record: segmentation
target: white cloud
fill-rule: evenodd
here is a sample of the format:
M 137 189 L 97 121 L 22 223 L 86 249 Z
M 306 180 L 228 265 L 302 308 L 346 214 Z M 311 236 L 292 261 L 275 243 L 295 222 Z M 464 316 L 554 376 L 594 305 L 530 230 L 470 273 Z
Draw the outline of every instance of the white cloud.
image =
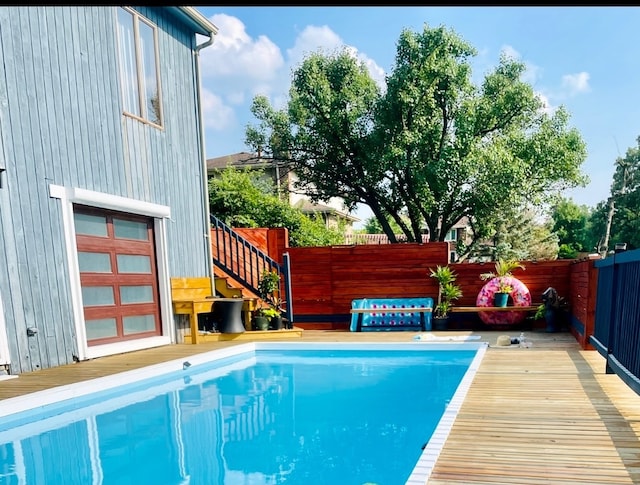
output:
M 523 63 L 525 67 L 525 70 L 522 75 L 521 78 L 522 81 L 532 85 L 539 79 L 541 75 L 541 71 L 540 67 L 528 61 L 524 61 L 519 51 L 518 51 L 513 47 L 509 45 L 504 45 L 501 49 L 501 53 L 506 56 L 514 60 L 517 60 Z
M 509 45 L 506 45 L 501 48 L 501 53 L 507 57 L 517 60 L 521 58 L 520 54 L 516 49 Z
M 294 68 L 302 62 L 305 56 L 313 52 L 320 51 L 326 54 L 330 54 L 340 49 L 344 48 L 365 65 L 372 78 L 381 88 L 385 88 L 385 71 L 375 61 L 359 51 L 354 46 L 347 46 L 340 37 L 327 26 L 318 27 L 316 26 L 307 26 L 298 36 L 293 47 L 287 50 L 288 62 Z
M 562 77 L 562 87 L 568 91 L 568 95 L 571 96 L 582 93 L 590 92 L 589 80 L 590 76 L 588 72 L 581 72 L 576 74 L 567 74 Z
M 541 109 L 543 112 L 550 116 L 554 114 L 554 113 L 558 108 L 557 106 L 553 106 L 550 101 L 548 97 L 541 92 L 536 92 L 535 94 L 542 103 L 543 105 Z
M 204 121 L 206 127 L 216 130 L 225 130 L 236 123 L 235 113 L 231 107 L 225 105 L 221 98 L 204 87 L 202 90 L 202 102 Z
M 327 26 L 307 26 L 299 33 L 292 47 L 286 50 L 286 61 L 280 48 L 267 37 L 263 35 L 253 38 L 247 33 L 244 23 L 237 18 L 224 14 L 216 14 L 209 18 L 219 29 L 213 44 L 202 51 L 201 58 L 203 85 L 209 91 L 203 94 L 205 105 L 206 124 L 209 128 L 216 129 L 229 128 L 229 123 L 237 123 L 236 119 L 248 113 L 234 113 L 232 106 L 245 110 L 247 105 L 257 94 L 266 95 L 277 110 L 283 108 L 288 99 L 292 70 L 296 68 L 308 54 L 319 51 L 329 54 L 345 47 L 367 67 L 372 77 L 383 88 L 385 71 L 374 61 L 352 47 L 347 47 L 341 38 Z
M 344 44 L 340 37 L 327 26 L 318 27 L 316 26 L 306 26 L 298 36 L 293 47 L 287 50 L 288 63 L 294 67 L 298 66 L 307 55 L 318 50 L 328 54 L 342 47 Z
M 255 39 L 251 38 L 246 31 L 243 23 L 237 18 L 223 14 L 216 14 L 209 19 L 219 28 L 213 44 L 202 51 L 201 62 L 203 77 L 203 82 L 210 81 L 213 88 L 227 103 L 240 104 L 246 101 L 247 96 L 255 93 L 258 85 L 262 89 L 275 79 L 284 64 L 283 57 L 278 46 L 265 36 L 260 36 Z

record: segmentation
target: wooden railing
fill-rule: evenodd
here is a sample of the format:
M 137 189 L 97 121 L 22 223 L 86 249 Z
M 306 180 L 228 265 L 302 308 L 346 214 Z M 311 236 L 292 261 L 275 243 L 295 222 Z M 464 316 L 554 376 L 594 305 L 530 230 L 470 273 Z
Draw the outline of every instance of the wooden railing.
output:
M 241 285 L 256 295 L 260 294 L 258 287 L 262 273 L 266 270 L 274 270 L 280 275 L 281 287 L 284 297 L 284 317 L 293 325 L 290 279 L 290 264 L 288 252 L 283 254 L 283 264 L 279 263 L 213 215 L 210 216 L 211 227 L 213 265 L 223 270 L 227 275 L 235 280 Z
M 616 373 L 631 388 L 640 395 L 640 352 L 638 351 L 640 343 L 640 293 L 637 288 L 640 277 L 640 249 L 618 253 L 594 263 L 598 271 L 598 282 L 594 331 L 590 338 L 590 342 L 606 360 L 606 373 Z

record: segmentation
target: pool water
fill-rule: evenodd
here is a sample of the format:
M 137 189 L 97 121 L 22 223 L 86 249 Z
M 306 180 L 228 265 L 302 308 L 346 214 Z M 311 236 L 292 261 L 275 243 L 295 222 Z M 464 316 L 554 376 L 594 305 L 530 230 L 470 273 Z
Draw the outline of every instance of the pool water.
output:
M 459 387 L 478 357 L 479 346 L 414 344 L 403 346 L 294 346 L 257 344 L 237 354 L 176 368 L 168 372 L 0 417 L 0 485 L 180 485 L 276 485 L 403 485 L 415 476 L 415 467 Z

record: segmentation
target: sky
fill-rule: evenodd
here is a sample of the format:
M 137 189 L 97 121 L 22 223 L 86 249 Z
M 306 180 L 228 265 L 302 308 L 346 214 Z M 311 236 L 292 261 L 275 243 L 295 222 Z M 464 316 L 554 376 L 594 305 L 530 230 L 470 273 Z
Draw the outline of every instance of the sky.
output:
M 587 187 L 572 189 L 564 194 L 578 204 L 592 207 L 608 198 L 616 159 L 624 156 L 629 148 L 637 147 L 640 132 L 640 7 L 433 7 L 369 7 L 285 7 L 269 6 L 213 7 L 197 6 L 197 10 L 211 21 L 219 30 L 212 45 L 201 52 L 201 64 L 206 156 L 210 158 L 251 150 L 244 143 L 246 126 L 256 121 L 249 109 L 255 95 L 266 95 L 276 109 L 286 106 L 292 73 L 308 53 L 320 50 L 329 53 L 346 46 L 354 50 L 368 68 L 372 78 L 382 85 L 394 62 L 397 41 L 403 29 L 421 32 L 426 24 L 430 27 L 446 26 L 479 51 L 472 61 L 473 81 L 478 86 L 485 74 L 495 68 L 502 52 L 521 60 L 527 67 L 523 79 L 529 83 L 551 111 L 563 105 L 570 113 L 569 126 L 578 129 L 587 146 L 588 156 L 581 169 L 591 179 Z M 362 206 L 354 215 L 363 221 L 373 213 Z

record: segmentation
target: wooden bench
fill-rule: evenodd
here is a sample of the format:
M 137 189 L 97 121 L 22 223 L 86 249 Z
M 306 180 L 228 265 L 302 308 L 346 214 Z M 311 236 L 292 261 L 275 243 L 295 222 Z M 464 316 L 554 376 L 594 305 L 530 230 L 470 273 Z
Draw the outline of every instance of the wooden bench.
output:
M 199 341 L 198 315 L 213 312 L 213 305 L 217 302 L 235 300 L 240 299 L 219 298 L 213 296 L 212 285 L 211 279 L 206 277 L 175 277 L 171 279 L 171 287 L 172 301 L 174 314 L 182 314 L 189 315 L 190 323 L 191 343 L 196 345 Z M 244 325 L 245 329 L 249 328 L 250 315 L 245 310 L 245 316 Z M 252 300 L 248 298 L 242 298 L 245 307 Z
M 352 301 L 350 332 L 389 330 L 407 330 L 422 331 L 431 330 L 431 318 L 434 300 L 430 297 L 418 298 L 388 298 L 356 299 Z
M 518 306 L 496 307 L 489 307 L 467 306 L 454 306 L 450 308 L 449 312 L 483 312 L 481 311 L 495 312 L 499 311 L 506 312 L 515 311 L 522 312 L 537 311 L 539 306 L 540 305 L 535 305 L 531 306 Z

